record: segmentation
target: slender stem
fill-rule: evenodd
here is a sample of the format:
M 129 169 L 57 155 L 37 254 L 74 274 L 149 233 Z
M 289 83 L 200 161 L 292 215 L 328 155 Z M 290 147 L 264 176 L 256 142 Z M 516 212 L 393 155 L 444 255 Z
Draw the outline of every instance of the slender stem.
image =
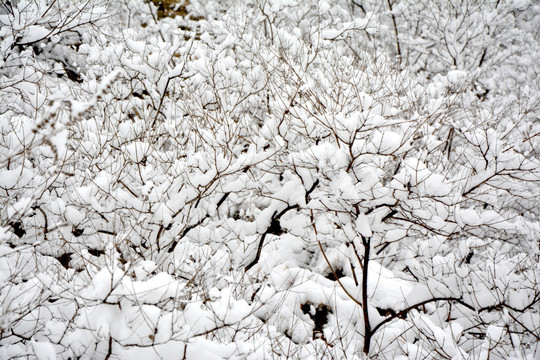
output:
M 370 244 L 371 238 L 366 238 L 362 235 L 362 240 L 364 247 L 363 269 L 362 280 L 362 307 L 364 319 L 364 326 L 365 330 L 364 339 L 364 346 L 363 350 L 365 354 L 369 353 L 372 334 L 369 318 L 368 299 L 368 289 L 367 285 L 368 279 L 368 269 L 370 253 Z
M 351 294 L 348 291 L 341 282 L 333 268 L 328 258 L 327 257 L 325 252 L 320 241 L 318 241 L 319 247 L 323 255 L 323 256 L 331 271 L 339 285 L 348 297 L 358 305 L 362 307 L 362 303 L 360 302 Z
M 390 11 L 394 29 L 396 41 L 396 46 L 399 64 L 401 65 L 402 62 L 402 58 L 400 45 L 396 20 L 395 16 L 393 12 L 392 5 L 390 0 L 386 0 Z

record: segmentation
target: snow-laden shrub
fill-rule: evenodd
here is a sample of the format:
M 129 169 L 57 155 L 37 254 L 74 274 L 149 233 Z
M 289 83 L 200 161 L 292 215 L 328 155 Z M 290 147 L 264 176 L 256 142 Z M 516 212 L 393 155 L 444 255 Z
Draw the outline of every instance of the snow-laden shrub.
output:
M 188 15 L 157 20 L 155 5 L 137 0 L 98 5 L 42 0 L 2 5 L 1 55 L 0 220 L 0 358 L 254 358 L 535 358 L 540 334 L 538 261 L 539 149 L 537 119 L 539 115 L 538 46 L 538 7 L 533 4 L 397 2 L 188 2 Z M 506 44 L 519 45 L 519 52 L 506 51 Z

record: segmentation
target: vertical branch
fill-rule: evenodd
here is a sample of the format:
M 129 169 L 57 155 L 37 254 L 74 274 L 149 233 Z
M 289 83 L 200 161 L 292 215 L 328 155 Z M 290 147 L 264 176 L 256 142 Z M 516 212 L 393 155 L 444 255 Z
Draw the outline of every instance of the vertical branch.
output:
M 151 1 L 148 1 L 147 4 L 148 4 L 149 12 L 151 13 L 153 20 L 156 25 L 158 24 L 158 19 L 157 19 L 155 14 L 154 13 L 151 5 Z M 161 28 L 158 28 L 158 34 L 159 34 L 162 41 L 165 42 L 165 39 L 161 30 Z
M 363 269 L 362 280 L 362 306 L 364 321 L 365 332 L 364 337 L 364 346 L 363 350 L 365 354 L 369 353 L 372 334 L 369 318 L 368 303 L 368 289 L 367 285 L 368 277 L 368 269 L 370 253 L 370 242 L 371 238 L 366 238 L 361 235 L 362 240 L 364 247 Z
M 392 5 L 390 0 L 386 0 L 390 11 L 394 29 L 396 41 L 396 46 L 398 57 L 399 64 L 401 65 L 402 62 L 402 58 L 400 45 L 396 20 L 395 16 L 393 12 Z
M 446 143 L 445 149 L 447 152 L 447 159 L 450 159 L 451 152 L 452 148 L 452 144 L 454 136 L 454 129 L 452 126 L 449 131 L 448 136 Z
M 109 360 L 112 354 L 112 336 L 109 336 L 108 345 L 108 351 L 106 355 L 105 360 Z

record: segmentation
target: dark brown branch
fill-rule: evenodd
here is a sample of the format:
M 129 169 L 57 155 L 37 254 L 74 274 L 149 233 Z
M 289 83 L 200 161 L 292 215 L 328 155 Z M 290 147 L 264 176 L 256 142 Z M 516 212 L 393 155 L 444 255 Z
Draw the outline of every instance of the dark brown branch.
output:
M 294 209 L 298 209 L 300 205 L 296 204 L 294 205 L 289 205 L 279 213 L 275 212 L 274 213 L 271 218 L 270 223 L 265 231 L 261 236 L 255 257 L 245 268 L 245 272 L 249 271 L 253 266 L 257 264 L 260 259 L 261 250 L 264 245 L 264 241 L 267 235 L 275 232 L 276 224 L 279 224 L 279 221 L 282 216 L 289 211 Z M 306 199 L 313 192 L 319 183 L 319 179 L 317 179 L 309 190 L 306 191 Z
M 360 8 L 364 15 L 366 15 L 366 11 L 362 4 L 357 3 L 356 1 L 352 0 L 352 2 L 351 0 L 352 4 Z
M 44 240 L 47 241 L 47 237 L 49 229 L 48 228 L 48 219 L 46 214 L 43 209 L 42 210 L 40 206 L 36 206 L 35 209 L 40 211 L 44 218 L 44 228 L 43 232 L 44 236 Z
M 522 313 L 533 307 L 536 303 L 540 301 L 540 296 L 537 295 L 533 301 L 528 305 L 522 309 L 515 308 L 503 303 L 498 304 L 480 308 L 481 309 L 475 309 L 475 307 L 465 302 L 463 299 L 454 297 L 438 297 L 432 298 L 410 306 L 398 312 L 394 312 L 390 313 L 390 316 L 381 322 L 373 328 L 372 333 L 373 334 L 383 326 L 397 318 L 406 318 L 407 314 L 412 310 L 416 309 L 429 303 L 440 301 L 455 302 L 477 313 L 480 313 L 486 311 L 492 311 L 494 310 L 501 311 L 504 307 L 516 312 Z M 534 336 L 538 338 L 538 336 L 532 332 L 530 333 Z M 527 331 L 528 329 L 524 327 Z
M 166 83 L 160 98 L 160 101 L 158 106 L 156 110 L 156 114 L 154 118 L 152 123 L 151 128 L 155 128 L 154 127 L 160 114 L 162 114 L 161 109 L 165 97 L 167 92 L 167 90 L 171 80 L 175 78 L 179 77 L 183 74 L 185 67 L 187 61 L 183 61 L 182 67 L 179 74 L 173 76 L 169 76 Z M 191 51 L 193 45 L 193 41 L 191 41 L 191 43 L 188 49 L 187 53 L 188 55 Z M 160 35 L 162 36 L 161 33 L 160 31 Z M 187 59 L 187 54 L 186 57 Z
M 392 321 L 396 318 L 405 318 L 410 311 L 418 308 L 432 302 L 443 301 L 451 302 L 453 301 L 458 303 L 471 310 L 475 311 L 474 307 L 464 302 L 461 298 L 449 297 L 435 297 L 410 306 L 398 312 L 393 313 L 387 318 L 381 322 L 373 328 L 372 333 L 374 333 L 383 326 L 388 323 Z
M 484 48 L 483 52 L 480 59 L 478 67 L 481 67 L 485 59 L 487 52 L 487 48 Z
M 511 318 L 522 327 L 529 333 L 534 336 L 537 340 L 538 341 L 540 341 L 540 336 L 539 336 L 536 334 L 535 334 L 534 330 L 529 329 L 523 322 L 519 321 L 511 312 L 508 313 Z
M 402 61 L 401 49 L 400 47 L 399 36 L 397 28 L 396 20 L 395 16 L 393 12 L 392 5 L 390 0 L 387 0 L 388 7 L 389 7 L 393 24 L 395 34 L 396 42 L 396 46 L 398 57 L 399 64 L 401 65 Z
M 260 255 L 262 250 L 263 244 L 264 246 L 264 241 L 268 233 L 268 231 L 266 231 L 261 237 L 259 242 L 257 250 L 256 255 L 252 262 L 251 262 L 244 268 L 245 272 L 249 271 L 253 266 L 257 264 L 260 259 Z
M 318 240 L 319 247 L 324 258 L 336 280 L 342 289 L 349 298 L 357 304 L 357 305 L 362 306 L 362 303 L 357 300 L 353 295 L 348 292 L 339 279 L 338 275 L 337 275 L 332 266 L 328 258 L 327 257 L 325 252 L 322 247 L 322 244 Z
M 112 354 L 112 336 L 109 336 L 108 347 L 108 351 L 106 355 L 105 360 L 109 360 Z
M 362 234 L 361 236 L 364 247 L 363 269 L 362 278 L 362 308 L 364 320 L 364 326 L 365 330 L 364 337 L 364 345 L 363 350 L 365 354 L 369 354 L 371 338 L 376 329 L 372 331 L 369 318 L 368 287 L 367 288 L 368 276 L 369 272 L 368 271 L 370 252 L 370 246 L 371 238 L 368 237 L 367 240 Z
M 537 293 L 534 299 L 525 307 L 521 309 L 513 307 L 507 304 L 503 303 L 501 303 L 484 307 L 478 309 L 478 312 L 482 312 L 486 311 L 489 312 L 494 310 L 499 311 L 505 308 L 509 309 L 515 312 L 522 313 L 523 313 L 533 307 L 536 303 L 540 302 L 540 293 Z
M 207 213 L 203 218 L 196 223 L 188 226 L 182 232 L 177 239 L 175 239 L 169 248 L 168 253 L 173 252 L 175 248 L 181 239 L 185 237 L 189 231 L 201 225 L 206 219 L 211 216 Z M 217 208 L 219 208 L 230 194 L 229 192 L 223 194 L 219 201 L 217 203 Z M 162 224 L 158 232 L 158 236 L 155 241 L 159 244 L 159 235 L 160 237 L 163 230 L 167 230 L 171 228 L 170 224 L 164 228 Z
M 180 240 L 192 229 L 202 224 L 205 219 L 211 216 L 207 213 L 205 217 L 204 217 L 198 222 L 185 228 L 185 229 L 180 235 L 178 239 L 173 242 L 169 248 L 168 253 L 172 252 L 175 248 Z M 163 230 L 170 230 L 173 224 L 169 224 L 166 228 L 164 225 L 161 225 L 156 238 L 156 242 L 158 246 L 159 251 L 159 240 Z M 221 198 L 217 202 L 216 206 L 217 210 L 223 204 L 230 194 L 229 192 L 223 194 Z M 182 207 L 171 217 L 174 219 L 179 215 L 182 210 Z M 247 165 L 242 171 L 245 173 L 250 169 L 251 165 Z M 195 207 L 197 207 L 202 197 L 201 195 L 196 202 Z M 210 185 L 214 183 L 215 179 L 210 183 Z

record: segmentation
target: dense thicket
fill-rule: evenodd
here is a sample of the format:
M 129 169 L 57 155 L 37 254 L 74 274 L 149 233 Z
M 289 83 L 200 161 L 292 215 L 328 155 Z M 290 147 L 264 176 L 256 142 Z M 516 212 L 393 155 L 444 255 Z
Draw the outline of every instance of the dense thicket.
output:
M 269 1 L 189 1 L 171 10 L 143 0 L 73 2 L 69 0 L 18 0 L 0 4 L 0 358 L 76 359 L 361 358 L 416 359 L 533 359 L 540 355 L 540 274 L 539 269 L 540 197 L 540 6 L 533 1 Z

